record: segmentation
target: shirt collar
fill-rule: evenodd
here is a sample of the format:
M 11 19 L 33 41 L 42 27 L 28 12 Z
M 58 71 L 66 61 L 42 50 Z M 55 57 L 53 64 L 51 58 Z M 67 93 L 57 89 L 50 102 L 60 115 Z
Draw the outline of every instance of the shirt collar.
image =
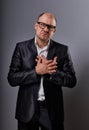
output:
M 34 42 L 36 47 L 38 48 L 36 49 L 43 50 L 48 50 L 48 48 L 50 44 L 50 40 L 49 40 L 47 45 L 45 47 L 41 48 L 39 47 L 36 41 L 36 35 L 35 37 L 35 42 Z

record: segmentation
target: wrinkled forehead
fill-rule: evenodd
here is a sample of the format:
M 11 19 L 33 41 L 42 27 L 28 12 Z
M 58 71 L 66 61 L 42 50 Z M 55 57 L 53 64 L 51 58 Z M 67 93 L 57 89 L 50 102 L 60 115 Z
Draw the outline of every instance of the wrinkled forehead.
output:
M 46 13 L 48 14 L 43 14 L 41 17 L 40 16 L 38 20 L 41 22 L 45 22 L 44 23 L 56 26 L 56 22 L 55 18 L 52 14 Z

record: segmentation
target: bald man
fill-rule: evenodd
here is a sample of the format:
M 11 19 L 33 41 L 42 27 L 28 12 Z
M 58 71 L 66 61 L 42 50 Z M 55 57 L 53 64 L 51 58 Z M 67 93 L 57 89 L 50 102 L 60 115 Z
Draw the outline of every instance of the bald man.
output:
M 62 87 L 67 87 L 72 88 L 75 86 L 76 82 L 76 78 L 74 69 L 72 61 L 69 54 L 68 46 L 59 43 L 53 40 L 52 41 L 52 36 L 55 34 L 56 30 L 56 26 L 57 22 L 56 17 L 52 14 L 48 12 L 44 12 L 38 16 L 38 18 L 34 26 L 35 31 L 35 35 L 32 39 L 25 41 L 17 43 L 13 54 L 8 75 L 8 80 L 11 86 L 19 86 L 19 87 L 16 110 L 16 116 L 15 116 L 18 121 L 18 130 L 40 130 L 53 130 L 64 130 L 64 117 L 63 100 Z

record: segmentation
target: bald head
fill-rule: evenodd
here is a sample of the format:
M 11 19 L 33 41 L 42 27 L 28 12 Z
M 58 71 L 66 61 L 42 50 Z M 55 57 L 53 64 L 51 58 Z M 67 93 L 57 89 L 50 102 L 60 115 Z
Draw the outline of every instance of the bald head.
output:
M 47 17 L 48 19 L 52 19 L 52 21 L 54 21 L 55 26 L 57 22 L 57 19 L 56 18 L 52 13 L 48 12 L 44 12 L 42 13 L 38 16 L 37 22 L 38 21 L 39 21 L 41 17 Z

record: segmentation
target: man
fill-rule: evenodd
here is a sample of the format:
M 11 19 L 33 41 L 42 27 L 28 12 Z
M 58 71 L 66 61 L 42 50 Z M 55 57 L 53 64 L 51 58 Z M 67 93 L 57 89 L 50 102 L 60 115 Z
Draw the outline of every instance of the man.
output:
M 25 41 L 21 42 L 17 44 L 13 55 L 8 76 L 8 80 L 11 86 L 20 86 L 19 89 L 17 102 L 16 113 L 16 118 L 18 121 L 18 130 L 39 130 L 39 128 L 42 130 L 64 130 L 64 120 L 63 101 L 62 86 L 71 88 L 75 86 L 76 82 L 76 78 L 75 73 L 73 66 L 68 50 L 68 46 L 64 45 L 61 44 L 56 42 L 51 39 L 54 34 L 56 30 L 56 19 L 54 15 L 48 12 L 47 12 L 40 14 L 34 26 L 36 33 L 35 38 Z

